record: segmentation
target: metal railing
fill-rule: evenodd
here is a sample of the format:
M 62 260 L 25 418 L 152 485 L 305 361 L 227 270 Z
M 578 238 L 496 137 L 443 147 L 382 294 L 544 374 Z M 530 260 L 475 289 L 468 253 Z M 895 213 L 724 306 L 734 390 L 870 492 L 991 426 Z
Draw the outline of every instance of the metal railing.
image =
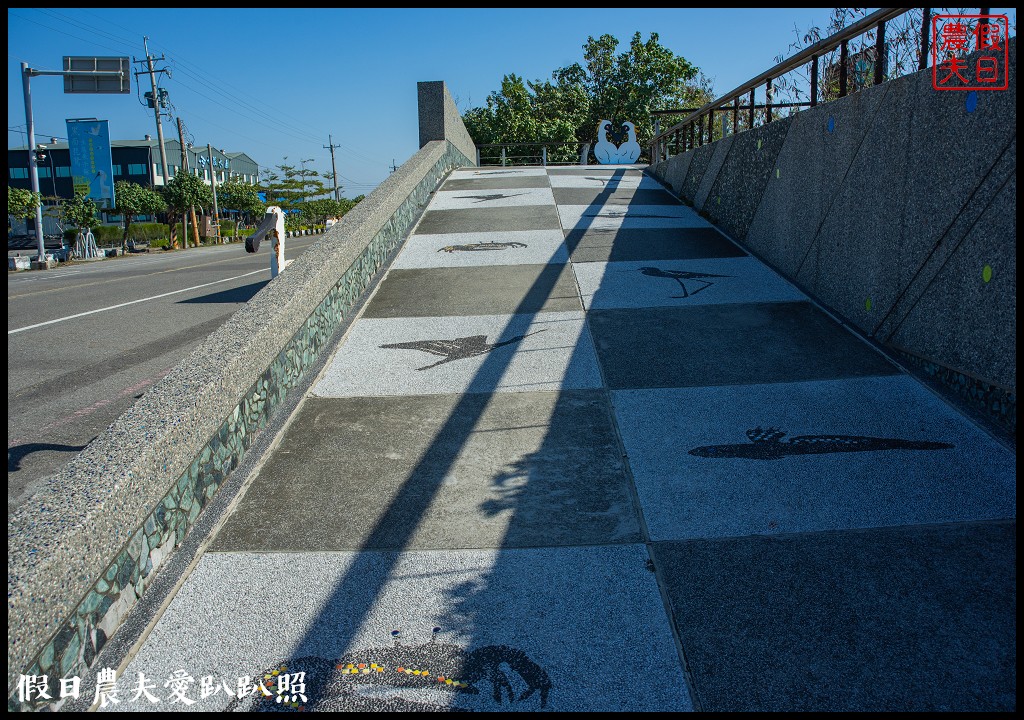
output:
M 774 109 L 801 107 L 815 107 L 819 101 L 819 58 L 835 49 L 840 48 L 838 75 L 838 98 L 849 94 L 849 41 L 873 30 L 876 31 L 874 54 L 875 59 L 872 84 L 881 84 L 886 78 L 885 23 L 917 8 L 883 8 L 830 36 L 815 43 L 727 93 L 695 110 L 687 109 L 678 112 L 691 111 L 682 121 L 661 132 L 657 131 L 649 146 L 652 163 L 668 158 L 670 146 L 674 146 L 674 155 L 714 141 L 715 113 L 724 113 L 723 122 L 731 115 L 733 135 L 738 132 L 741 113 L 746 112 L 748 119 L 747 129 L 755 127 L 755 110 L 764 110 L 764 123 L 772 122 Z M 806 102 L 772 103 L 772 82 L 785 74 L 802 67 L 810 63 L 810 99 Z M 918 69 L 927 69 L 930 43 L 931 8 L 923 8 Z M 755 104 L 755 89 L 765 86 L 765 103 Z M 988 14 L 989 8 L 982 8 L 980 15 Z M 658 115 L 671 114 L 662 110 Z M 741 99 L 746 99 L 747 103 L 741 105 Z M 723 136 L 727 126 L 723 124 Z
M 509 142 L 491 144 L 477 145 L 477 166 L 489 166 L 536 165 L 540 166 L 557 165 L 571 165 L 586 164 L 582 150 L 589 152 L 590 143 L 570 142 L 556 142 L 524 143 Z

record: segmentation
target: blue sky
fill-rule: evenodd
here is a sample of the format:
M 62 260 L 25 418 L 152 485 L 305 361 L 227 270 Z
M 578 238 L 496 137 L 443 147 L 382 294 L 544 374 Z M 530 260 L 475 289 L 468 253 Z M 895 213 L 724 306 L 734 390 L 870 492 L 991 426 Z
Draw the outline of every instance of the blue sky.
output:
M 148 35 L 151 54 L 165 55 L 173 76 L 161 83 L 196 144 L 246 152 L 264 167 L 313 159 L 307 166 L 329 172 L 328 134 L 333 133 L 343 193 L 350 197 L 369 191 L 418 149 L 416 81 L 445 80 L 460 109 L 483 104 L 504 74 L 514 73 L 530 79 L 548 78 L 554 69 L 582 59 L 582 47 L 589 35 L 613 34 L 624 46 L 634 32 L 657 32 L 663 44 L 699 67 L 713 80 L 716 92 L 725 92 L 767 69 L 794 38 L 793 27 L 825 26 L 830 9 L 505 9 L 287 9 L 39 9 L 8 9 L 8 146 L 23 146 L 25 121 L 20 62 L 37 69 L 59 70 L 64 55 L 144 56 L 143 35 Z M 110 120 L 111 140 L 138 139 L 156 134 L 152 111 L 139 104 L 134 76 L 131 95 L 63 95 L 60 77 L 38 77 L 31 84 L 38 143 L 66 135 L 65 118 L 92 117 Z M 164 123 L 165 139 L 178 136 L 173 120 Z M 151 89 L 145 76 L 138 95 Z

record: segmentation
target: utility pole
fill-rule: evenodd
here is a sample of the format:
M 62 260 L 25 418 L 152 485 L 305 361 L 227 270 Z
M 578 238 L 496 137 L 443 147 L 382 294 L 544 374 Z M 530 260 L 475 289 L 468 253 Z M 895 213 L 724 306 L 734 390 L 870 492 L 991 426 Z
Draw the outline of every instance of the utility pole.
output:
M 156 71 L 153 66 L 153 62 L 154 58 L 148 53 L 148 37 L 144 35 L 144 46 L 146 53 L 146 61 L 148 68 L 148 74 L 151 82 L 152 92 L 152 101 L 154 112 L 159 147 L 165 186 L 168 179 L 168 171 L 167 158 L 161 120 L 161 106 L 165 104 L 166 100 L 158 92 L 155 77 Z M 159 72 L 167 72 L 167 69 L 160 69 Z M 165 57 L 161 56 L 158 60 L 163 61 Z
M 335 200 L 339 202 L 340 198 L 335 162 L 335 156 L 334 149 L 341 146 L 333 144 L 332 136 L 329 133 L 329 146 L 321 146 L 330 150 L 332 161 L 332 174 L 334 189 Z
M 214 209 L 214 222 L 218 228 L 217 232 L 217 236 L 220 237 L 219 226 L 219 213 L 216 186 L 215 171 L 212 152 L 212 145 L 208 143 L 208 153 L 211 181 L 211 185 L 213 193 Z

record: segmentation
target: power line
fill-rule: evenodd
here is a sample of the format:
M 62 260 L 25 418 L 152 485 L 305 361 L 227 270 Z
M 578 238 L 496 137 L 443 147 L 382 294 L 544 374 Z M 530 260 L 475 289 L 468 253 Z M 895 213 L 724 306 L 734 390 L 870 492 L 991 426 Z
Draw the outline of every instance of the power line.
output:
M 324 133 L 295 126 L 293 121 L 278 120 L 266 115 L 267 108 L 259 107 L 227 89 L 228 83 L 211 84 L 198 66 L 163 48 L 165 54 L 172 63 L 174 68 L 185 76 L 223 96 L 235 99 L 237 106 L 227 104 L 217 97 L 211 97 L 183 79 L 178 77 L 181 87 L 238 116 L 238 105 L 250 109 L 253 114 L 243 116 L 250 122 L 254 122 L 282 135 L 304 142 L 319 141 Z M 58 33 L 119 53 L 125 52 L 123 47 L 115 48 L 96 41 L 96 34 L 116 43 L 134 47 L 134 42 L 119 36 L 52 10 L 39 9 L 54 20 L 88 32 L 94 37 L 86 39 L 21 14 L 10 12 L 17 17 Z M 340 142 L 337 147 L 348 154 L 368 162 L 377 163 L 378 159 L 370 157 Z M 81 10 L 103 22 L 104 26 L 113 26 L 134 34 L 133 31 L 86 10 Z M 211 121 L 205 120 L 218 127 L 224 128 L 241 137 L 235 127 L 227 128 Z M 160 45 L 154 42 L 153 48 L 161 49 Z M 262 142 L 250 137 L 255 142 Z
M 269 118 L 260 119 L 248 116 L 249 121 L 254 121 L 274 131 L 302 141 L 319 140 L 320 135 L 304 131 L 295 127 L 293 123 L 287 123 Z M 220 87 L 212 85 L 203 78 L 188 69 L 189 63 L 183 59 L 170 53 L 166 53 L 174 63 L 174 67 L 214 91 L 237 98 L 240 103 L 249 107 L 255 112 L 265 112 L 265 108 L 261 109 L 245 101 Z M 133 46 L 131 42 L 93 26 L 82 23 L 57 13 L 47 13 L 52 17 L 92 33 L 101 34 L 117 42 Z M 181 81 L 181 85 L 188 90 L 213 103 L 230 111 L 237 112 L 237 108 L 233 108 L 217 98 L 207 95 L 188 83 Z M 77 36 L 24 16 L 18 16 L 24 19 L 76 39 L 84 40 Z M 123 48 L 112 48 L 108 45 L 94 43 L 116 52 L 122 52 Z M 269 125 L 264 119 L 280 126 Z M 302 136 L 290 130 L 300 130 Z M 158 44 L 154 42 L 154 48 L 160 48 Z M 179 68 L 179 63 L 185 66 Z M 126 30 L 123 26 L 116 26 Z M 226 128 L 234 131 L 235 128 Z
M 10 11 L 9 13 L 26 21 L 34 23 L 54 32 L 62 34 L 77 40 L 99 46 L 99 47 L 119 53 L 123 51 L 119 48 L 111 48 L 110 46 L 99 43 L 93 38 L 83 38 L 60 29 L 54 28 L 39 21 Z

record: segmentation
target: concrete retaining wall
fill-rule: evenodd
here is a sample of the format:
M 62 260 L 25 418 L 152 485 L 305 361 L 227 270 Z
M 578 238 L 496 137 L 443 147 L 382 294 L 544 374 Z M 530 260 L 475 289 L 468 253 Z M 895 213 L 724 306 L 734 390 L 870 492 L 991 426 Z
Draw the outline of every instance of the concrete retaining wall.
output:
M 475 165 L 476 147 L 462 121 L 461 116 L 443 81 L 418 82 L 420 143 L 421 147 L 428 142 L 438 140 L 447 140 L 468 158 L 472 158 Z
M 475 150 L 458 115 L 445 114 L 440 136 L 425 142 L 419 151 L 223 325 L 9 518 L 8 682 L 10 710 L 20 707 L 15 693 L 19 673 L 50 676 L 52 691 L 59 677 L 82 675 L 155 577 L 156 571 L 175 549 L 289 392 L 297 385 L 366 289 L 371 278 L 399 245 L 440 181 L 455 167 L 475 164 Z M 455 107 L 442 83 L 432 83 L 419 99 L 434 108 Z
M 898 355 L 904 362 L 953 391 L 965 403 L 1015 433 L 1016 228 L 1015 223 L 1016 138 L 1015 39 L 1010 41 L 1010 89 L 972 93 L 933 90 L 930 70 L 900 78 L 736 136 L 729 137 L 652 166 L 650 171 L 708 218 L 862 332 Z

